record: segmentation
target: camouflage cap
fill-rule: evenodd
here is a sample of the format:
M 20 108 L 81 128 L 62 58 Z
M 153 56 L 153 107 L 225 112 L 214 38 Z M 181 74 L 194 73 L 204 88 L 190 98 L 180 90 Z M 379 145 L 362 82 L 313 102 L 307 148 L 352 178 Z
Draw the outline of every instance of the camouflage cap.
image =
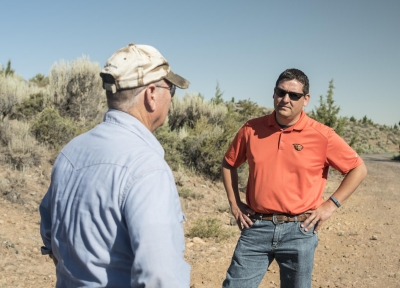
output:
M 100 74 L 103 80 L 103 88 L 114 93 L 120 90 L 134 88 L 142 86 L 164 79 L 176 86 L 183 89 L 188 88 L 189 84 L 189 81 L 171 71 L 169 64 L 166 59 L 162 56 L 158 50 L 151 46 L 145 45 L 136 45 L 132 43 L 127 46 L 116 51 L 107 61 Z

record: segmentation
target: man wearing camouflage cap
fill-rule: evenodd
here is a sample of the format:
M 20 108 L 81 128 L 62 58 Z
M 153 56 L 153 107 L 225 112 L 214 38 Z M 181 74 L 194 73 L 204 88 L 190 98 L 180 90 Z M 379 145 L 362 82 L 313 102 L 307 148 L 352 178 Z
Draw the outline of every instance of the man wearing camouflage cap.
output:
M 104 121 L 91 130 L 75 138 L 63 148 L 54 165 L 49 189 L 40 206 L 41 222 L 41 233 L 44 244 L 41 253 L 50 255 L 56 262 L 57 287 L 190 287 L 190 266 L 183 260 L 184 240 L 182 225 L 184 218 L 172 173 L 164 158 L 164 150 L 151 132 L 164 123 L 176 87 L 186 89 L 190 82 L 171 71 L 168 63 L 156 49 L 150 46 L 130 44 L 111 55 L 100 74 L 106 94 L 109 109 L 104 117 Z

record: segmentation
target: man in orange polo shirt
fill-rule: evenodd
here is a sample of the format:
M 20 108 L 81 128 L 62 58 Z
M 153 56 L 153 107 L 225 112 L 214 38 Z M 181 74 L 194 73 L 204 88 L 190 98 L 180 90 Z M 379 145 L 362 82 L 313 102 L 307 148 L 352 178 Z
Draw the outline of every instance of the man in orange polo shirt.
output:
M 232 212 L 239 227 L 242 231 L 224 282 L 222 287 L 232 287 L 245 288 L 258 287 L 269 266 L 274 259 L 279 263 L 280 271 L 281 287 L 291 287 L 300 288 L 311 287 L 311 282 L 315 248 L 318 243 L 317 232 L 323 224 L 334 212 L 355 190 L 368 173 L 362 160 L 348 144 L 330 128 L 308 117 L 303 110 L 310 100 L 308 77 L 299 69 L 287 69 L 278 77 L 273 95 L 275 111 L 269 115 L 250 120 L 240 129 L 224 157 L 222 167 L 223 180 Z M 325 202 L 322 196 L 327 178 L 329 165 L 346 175 L 338 189 Z M 246 204 L 241 202 L 238 189 L 238 179 L 237 168 L 247 160 L 249 165 L 249 175 L 246 196 Z

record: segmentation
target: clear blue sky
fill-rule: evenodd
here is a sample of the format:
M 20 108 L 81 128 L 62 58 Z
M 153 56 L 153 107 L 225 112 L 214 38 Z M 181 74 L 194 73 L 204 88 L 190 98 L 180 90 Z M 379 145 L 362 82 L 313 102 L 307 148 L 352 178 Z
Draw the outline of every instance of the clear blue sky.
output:
M 400 122 L 400 78 L 400 0 L 373 1 L 369 0 L 301 1 L 295 0 L 275 1 L 271 0 L 235 1 L 230 0 L 174 1 L 90 1 L 23 1 L 15 0 L 2 3 L 0 22 L 1 27 L 0 62 L 4 66 L 10 58 L 15 71 L 27 80 L 39 72 L 47 75 L 53 63 L 63 59 L 70 61 L 85 54 L 102 66 L 113 52 L 131 42 L 155 46 L 170 63 L 173 71 L 190 80 L 191 85 L 187 91 L 202 93 L 207 100 L 214 96 L 217 80 L 224 94 L 224 100 L 250 99 L 263 106 L 272 107 L 273 88 L 278 75 L 287 68 L 298 68 L 305 72 L 310 80 L 311 102 L 305 111 L 310 111 L 318 104 L 319 96 L 326 94 L 330 80 L 334 78 L 334 99 L 341 108 L 340 115 L 359 119 L 366 115 L 376 123 L 391 125 Z M 179 91 L 181 97 L 185 91 Z

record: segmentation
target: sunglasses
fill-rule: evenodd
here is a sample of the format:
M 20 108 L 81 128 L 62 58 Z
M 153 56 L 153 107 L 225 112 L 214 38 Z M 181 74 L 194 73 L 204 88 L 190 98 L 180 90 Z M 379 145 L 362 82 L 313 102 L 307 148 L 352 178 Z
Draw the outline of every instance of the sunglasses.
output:
M 176 86 L 174 85 L 169 86 L 171 87 L 157 86 L 155 87 L 162 88 L 170 90 L 171 99 L 173 97 L 174 97 L 176 89 Z
M 287 91 L 278 87 L 275 87 L 275 94 L 279 97 L 285 97 L 286 93 L 287 95 L 288 93 L 290 100 L 294 101 L 298 101 L 300 98 L 304 96 L 304 94 L 293 92 Z

